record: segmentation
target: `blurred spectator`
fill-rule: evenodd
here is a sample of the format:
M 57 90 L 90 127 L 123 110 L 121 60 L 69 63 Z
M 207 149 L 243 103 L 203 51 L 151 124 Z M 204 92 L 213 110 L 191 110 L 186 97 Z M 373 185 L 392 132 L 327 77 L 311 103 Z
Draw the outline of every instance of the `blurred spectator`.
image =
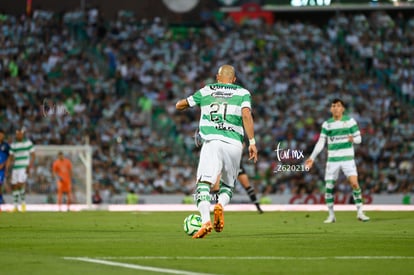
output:
M 35 11 L 33 18 L 3 15 L 0 36 L 0 112 L 3 127 L 8 134 L 15 132 L 14 125 L 25 125 L 34 144 L 60 144 L 81 145 L 88 136 L 93 149 L 94 182 L 99 182 L 103 203 L 109 203 L 113 195 L 126 192 L 125 183 L 121 179 L 134 183 L 139 194 L 191 192 L 195 181 L 194 176 L 196 154 L 192 138 L 196 127 L 197 109 L 177 114 L 173 108 L 176 100 L 192 92 L 203 83 L 212 83 L 211 74 L 220 64 L 229 63 L 236 65 L 238 81 L 252 91 L 259 157 L 257 165 L 245 164 L 259 193 L 319 193 L 325 159 L 322 154 L 311 173 L 274 174 L 273 170 L 277 164 L 275 150 L 279 141 L 301 150 L 308 156 L 316 141 L 329 99 L 337 96 L 350 103 L 350 111 L 361 127 L 363 145 L 356 147 L 357 163 L 361 168 L 360 179 L 364 193 L 414 192 L 413 154 L 414 150 L 414 127 L 412 107 L 414 103 L 414 31 L 414 18 L 392 17 L 384 12 L 337 14 L 331 18 L 326 26 L 277 21 L 271 26 L 260 21 L 248 22 L 238 25 L 228 18 L 218 20 L 207 11 L 203 14 L 204 26 L 177 28 L 158 18 L 141 21 L 128 12 L 119 13 L 118 18 L 109 22 L 103 22 L 98 9 L 92 8 L 86 16 L 82 11 L 70 11 L 60 16 L 44 11 Z M 29 184 L 31 193 L 46 193 L 51 191 L 49 176 L 39 171 L 38 178 Z M 339 185 L 338 190 L 350 192 L 345 188 Z
M 103 200 L 102 199 L 101 195 L 100 194 L 100 190 L 99 183 L 95 183 L 93 187 L 94 192 L 92 196 L 92 203 L 95 204 L 101 204 Z
M 129 189 L 126 197 L 126 203 L 129 204 L 137 204 L 138 202 L 138 198 L 139 198 L 138 196 L 133 189 Z

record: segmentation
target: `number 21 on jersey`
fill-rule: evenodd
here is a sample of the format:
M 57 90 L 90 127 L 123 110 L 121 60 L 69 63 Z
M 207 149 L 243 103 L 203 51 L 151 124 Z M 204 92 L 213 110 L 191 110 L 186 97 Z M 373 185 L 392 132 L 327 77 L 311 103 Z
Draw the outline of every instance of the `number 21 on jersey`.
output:
M 211 108 L 210 115 L 210 121 L 217 123 L 221 122 L 226 121 L 227 108 L 228 104 L 227 102 L 221 103 L 215 102 L 210 104 L 210 110 Z

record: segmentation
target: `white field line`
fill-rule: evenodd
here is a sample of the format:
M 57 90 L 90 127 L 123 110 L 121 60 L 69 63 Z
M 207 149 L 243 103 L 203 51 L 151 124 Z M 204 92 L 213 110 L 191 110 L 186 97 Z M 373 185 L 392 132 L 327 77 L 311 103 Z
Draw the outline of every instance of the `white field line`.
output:
M 110 257 L 99 257 L 99 259 L 112 260 L 307 260 L 311 261 L 314 260 L 318 261 L 319 260 L 414 260 L 414 256 L 326 256 L 304 257 L 280 256 L 126 256 L 114 257 L 108 256 Z
M 99 264 L 127 268 L 131 269 L 148 271 L 162 273 L 176 274 L 191 275 L 215 275 L 213 274 L 203 273 L 193 272 L 181 270 L 171 269 L 165 268 L 161 268 L 131 264 L 116 262 L 110 261 L 91 258 L 85 257 L 64 257 L 65 260 L 69 260 L 86 262 Z

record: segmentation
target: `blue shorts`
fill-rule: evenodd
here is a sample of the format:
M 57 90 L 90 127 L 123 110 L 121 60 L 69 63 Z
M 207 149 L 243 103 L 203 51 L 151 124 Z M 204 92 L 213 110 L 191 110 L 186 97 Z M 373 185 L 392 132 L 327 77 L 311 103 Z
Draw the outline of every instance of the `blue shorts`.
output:
M 5 174 L 4 171 L 0 171 L 0 185 L 2 185 L 4 181 L 5 177 L 4 178 Z

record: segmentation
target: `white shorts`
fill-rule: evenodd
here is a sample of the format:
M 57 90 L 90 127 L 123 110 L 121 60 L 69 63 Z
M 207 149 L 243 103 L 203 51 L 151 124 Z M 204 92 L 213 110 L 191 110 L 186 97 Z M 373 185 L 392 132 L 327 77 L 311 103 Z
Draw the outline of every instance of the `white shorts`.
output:
M 356 165 L 354 160 L 348 160 L 350 161 L 331 162 L 327 162 L 325 173 L 325 181 L 328 180 L 337 180 L 339 175 L 339 171 L 342 170 L 344 174 L 347 178 L 351 176 L 358 176 L 357 172 Z
M 27 176 L 26 169 L 20 169 L 14 170 L 13 168 L 12 173 L 11 184 L 13 185 L 19 183 L 25 183 L 27 180 Z
M 221 181 L 230 187 L 234 187 L 235 182 L 240 168 L 240 162 L 242 154 L 242 145 L 239 146 L 218 140 L 213 140 L 209 141 L 205 141 L 200 152 L 200 158 L 197 171 L 197 178 L 198 182 L 207 182 L 211 184 L 215 183 L 219 175 L 221 174 Z

